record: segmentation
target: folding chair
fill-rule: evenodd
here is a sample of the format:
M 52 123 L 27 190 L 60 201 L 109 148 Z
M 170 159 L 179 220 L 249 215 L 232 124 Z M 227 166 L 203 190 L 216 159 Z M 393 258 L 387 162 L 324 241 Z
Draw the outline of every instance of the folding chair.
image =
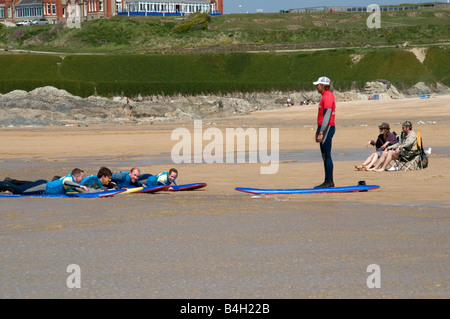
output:
M 394 164 L 390 170 L 401 170 L 405 171 L 410 170 L 420 170 L 427 167 L 427 162 L 424 166 L 424 159 L 426 156 L 423 146 L 422 139 L 420 133 L 417 133 L 416 141 L 417 146 L 415 150 L 413 155 L 408 156 L 404 156 L 400 155 L 398 159 L 394 160 Z

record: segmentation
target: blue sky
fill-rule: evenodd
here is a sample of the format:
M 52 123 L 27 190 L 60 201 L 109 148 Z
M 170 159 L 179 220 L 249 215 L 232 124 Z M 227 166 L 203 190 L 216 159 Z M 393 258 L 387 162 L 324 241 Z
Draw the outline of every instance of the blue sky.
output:
M 257 9 L 263 9 L 265 13 L 278 12 L 281 10 L 286 10 L 296 8 L 301 8 L 319 6 L 363 6 L 367 7 L 369 4 L 388 5 L 392 5 L 408 3 L 416 4 L 425 2 L 427 1 L 403 0 L 388 0 L 390 1 L 382 0 L 343 0 L 339 1 L 335 0 L 326 1 L 316 0 L 305 0 L 301 1 L 297 0 L 223 0 L 224 6 L 224 14 L 235 13 L 255 13 Z M 439 2 L 445 2 L 448 0 L 442 0 Z

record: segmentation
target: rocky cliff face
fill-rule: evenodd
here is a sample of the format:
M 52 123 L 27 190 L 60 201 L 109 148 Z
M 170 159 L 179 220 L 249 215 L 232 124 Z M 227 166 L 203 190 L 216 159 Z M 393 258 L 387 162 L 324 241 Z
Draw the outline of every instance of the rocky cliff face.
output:
M 17 126 L 42 126 L 75 125 L 84 126 L 92 124 L 109 123 L 116 124 L 137 123 L 152 123 L 156 121 L 174 121 L 182 119 L 202 119 L 230 116 L 237 114 L 246 114 L 258 110 L 264 110 L 285 107 L 287 97 L 291 98 L 294 105 L 316 103 L 320 100 L 320 95 L 315 91 L 285 93 L 281 92 L 242 94 L 238 93 L 224 96 L 162 96 L 138 97 L 127 102 L 126 97 L 107 98 L 95 96 L 84 98 L 72 95 L 66 91 L 57 89 L 53 87 L 42 87 L 29 92 L 16 90 L 0 96 L 0 127 Z M 432 92 L 431 88 L 427 87 L 422 83 L 417 84 L 406 92 L 401 93 L 386 81 L 379 81 L 366 84 L 364 91 L 334 92 L 337 101 L 362 99 L 366 100 L 377 94 L 380 99 L 395 99 L 409 97 L 416 97 L 421 93 Z M 433 94 L 450 94 L 450 90 L 446 87 L 438 85 L 434 90 Z

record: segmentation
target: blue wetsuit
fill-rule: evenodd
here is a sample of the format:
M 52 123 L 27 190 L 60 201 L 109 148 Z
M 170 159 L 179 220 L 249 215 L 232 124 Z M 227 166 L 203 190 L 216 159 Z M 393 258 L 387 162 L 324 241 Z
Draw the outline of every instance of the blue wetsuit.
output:
M 141 187 L 142 185 L 139 181 L 132 183 L 128 172 L 120 172 L 118 173 L 113 173 L 111 179 L 111 181 L 118 185 L 118 186 L 122 188 L 133 187 Z
M 4 182 L 0 182 L 0 191 L 9 191 L 13 193 L 14 194 L 45 194 L 46 184 L 49 182 L 46 180 L 37 180 L 37 181 L 19 185 L 8 182 L 2 181 Z
M 108 188 L 103 185 L 101 181 L 97 176 L 98 175 L 93 175 L 86 177 L 79 183 L 89 188 L 99 189 L 103 190 L 107 190 Z
M 15 194 L 65 194 L 70 191 L 78 191 L 77 189 L 80 185 L 74 182 L 73 175 L 69 174 L 65 176 L 53 181 L 42 180 L 38 180 L 34 182 L 26 184 L 21 185 L 17 185 L 7 182 L 0 182 L 0 188 L 5 188 L 11 191 Z
M 324 135 L 324 139 L 320 144 L 320 149 L 324 165 L 325 175 L 325 181 L 333 181 L 333 166 L 334 168 L 333 161 L 331 156 L 332 144 L 332 139 L 335 133 L 335 126 L 328 126 L 325 137 Z M 317 130 L 317 134 L 319 133 L 322 127 L 320 125 Z
M 74 186 L 81 186 L 75 182 L 72 175 L 70 174 L 69 174 L 57 180 L 47 182 L 46 187 L 45 194 L 64 194 L 70 191 L 75 191 Z
M 169 180 L 168 176 L 168 172 L 164 172 L 157 175 L 153 175 L 148 177 L 147 179 L 146 186 L 153 186 L 164 185 L 168 186 L 172 183 Z M 174 184 L 177 185 L 176 181 L 174 181 Z

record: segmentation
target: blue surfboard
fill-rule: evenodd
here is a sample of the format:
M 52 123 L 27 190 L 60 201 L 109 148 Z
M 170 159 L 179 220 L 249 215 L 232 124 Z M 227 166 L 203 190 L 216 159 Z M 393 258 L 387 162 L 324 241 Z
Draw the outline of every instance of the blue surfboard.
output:
M 69 197 L 92 198 L 100 198 L 113 196 L 119 194 L 120 194 L 126 191 L 126 189 L 113 189 L 115 190 L 102 191 L 100 192 L 86 193 L 70 194 Z
M 122 193 L 126 191 L 126 189 L 120 189 L 116 190 L 111 190 L 98 192 L 86 193 L 79 193 L 57 194 L 4 194 L 0 194 L 0 198 L 16 197 L 48 198 L 100 198 L 113 196 Z
M 314 188 L 292 189 L 268 189 L 250 188 L 236 187 L 235 190 L 248 193 L 255 194 L 275 195 L 286 194 L 296 194 L 319 193 L 333 193 L 354 192 L 358 192 L 371 190 L 376 189 L 381 187 L 377 185 L 357 185 L 355 186 L 348 186 L 328 188 Z
M 192 183 L 190 184 L 186 184 L 174 186 L 171 186 L 172 189 L 167 190 L 169 191 L 184 191 L 197 189 L 202 188 L 207 186 L 207 184 L 205 183 Z

